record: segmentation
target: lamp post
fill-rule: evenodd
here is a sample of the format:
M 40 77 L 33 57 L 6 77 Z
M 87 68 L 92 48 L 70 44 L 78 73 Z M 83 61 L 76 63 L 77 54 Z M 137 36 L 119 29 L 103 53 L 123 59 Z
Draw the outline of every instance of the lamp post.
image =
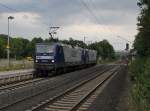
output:
M 8 65 L 10 68 L 10 42 L 9 29 L 9 20 L 11 20 L 15 18 L 13 16 L 9 16 L 8 19 L 8 33 L 7 46 L 7 53 Z

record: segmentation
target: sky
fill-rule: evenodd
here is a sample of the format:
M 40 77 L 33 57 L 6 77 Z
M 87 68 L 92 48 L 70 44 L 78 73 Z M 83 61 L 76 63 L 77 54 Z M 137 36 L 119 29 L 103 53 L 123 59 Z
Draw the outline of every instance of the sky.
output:
M 125 50 L 125 45 L 128 41 L 131 46 L 137 33 L 137 18 L 140 12 L 139 8 L 138 8 L 136 0 L 0 0 L 0 34 L 7 34 L 8 28 L 7 29 L 8 21 L 8 16 L 12 16 L 15 18 L 10 21 L 10 35 L 14 37 L 21 37 L 26 38 L 30 40 L 34 37 L 49 38 L 49 27 L 55 26 L 60 27 L 57 32 L 57 35 L 54 36 L 60 39 L 69 39 L 70 37 L 74 39 L 81 40 L 85 38 L 85 42 L 88 44 L 105 39 L 109 41 L 113 45 L 115 50 Z

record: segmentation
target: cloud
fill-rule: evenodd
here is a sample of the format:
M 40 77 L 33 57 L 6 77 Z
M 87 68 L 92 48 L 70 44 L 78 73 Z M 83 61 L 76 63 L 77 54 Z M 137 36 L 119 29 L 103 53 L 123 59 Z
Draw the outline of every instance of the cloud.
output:
M 15 10 L 10 10 L 0 4 L 0 23 L 2 27 L 0 27 L 0 33 L 7 33 L 7 17 L 10 15 L 16 16 L 12 23 L 12 35 L 19 36 L 28 37 L 33 37 L 37 36 L 48 37 L 49 26 L 61 26 L 58 36 L 61 38 L 67 38 L 72 37 L 83 40 L 82 39 L 83 36 L 87 36 L 89 42 L 94 39 L 97 40 L 101 40 L 102 38 L 107 39 L 113 43 L 114 41 L 118 40 L 122 42 L 126 42 L 117 38 L 113 38 L 114 36 L 121 35 L 128 39 L 133 41 L 135 33 L 137 33 L 136 28 L 136 18 L 139 11 L 135 0 L 84 0 L 84 1 L 96 16 L 98 20 L 97 22 L 95 19 L 82 3 L 81 0 L 20 0 L 1 0 L 0 3 L 1 3 Z
M 2 3 L 8 5 L 15 5 L 18 4 L 16 5 L 20 4 L 20 0 L 1 0 L 0 3 Z M 32 2 L 30 1 L 32 0 L 21 0 L 21 4 L 28 3 Z
M 41 21 L 46 24 L 55 24 L 64 25 L 73 24 L 81 21 L 83 22 L 87 21 L 95 23 L 95 21 L 94 17 L 92 17 L 82 3 L 81 0 L 42 0 L 23 0 L 20 4 L 19 0 L 13 0 L 13 2 L 10 0 L 1 0 L 10 7 L 11 7 L 18 10 L 16 11 L 25 12 L 32 12 L 37 13 L 42 16 L 41 20 L 42 19 Z M 111 23 L 115 24 L 120 24 L 124 23 L 125 19 L 126 19 L 128 14 L 129 18 L 133 16 L 136 11 L 136 2 L 131 0 L 89 0 L 84 0 L 87 4 L 93 11 L 97 16 L 101 24 L 111 24 Z

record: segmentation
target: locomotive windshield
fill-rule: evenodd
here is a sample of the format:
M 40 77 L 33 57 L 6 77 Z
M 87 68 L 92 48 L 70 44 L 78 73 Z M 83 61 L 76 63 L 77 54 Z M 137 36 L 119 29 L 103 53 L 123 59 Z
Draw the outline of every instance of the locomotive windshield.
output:
M 52 45 L 40 44 L 41 45 L 36 45 L 36 53 L 52 53 L 53 51 L 54 46 Z

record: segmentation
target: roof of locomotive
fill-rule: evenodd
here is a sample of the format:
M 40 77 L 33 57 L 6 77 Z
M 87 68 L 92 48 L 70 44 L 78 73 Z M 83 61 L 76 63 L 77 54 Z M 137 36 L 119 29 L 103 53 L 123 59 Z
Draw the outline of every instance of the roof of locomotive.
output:
M 48 42 L 50 43 L 46 42 L 41 42 L 43 43 L 36 43 L 36 45 L 52 45 L 56 46 L 56 45 L 68 47 L 78 49 L 83 49 L 83 48 L 75 46 L 74 47 L 70 45 L 61 43 L 59 42 Z
M 86 49 L 76 46 L 73 47 L 73 46 L 66 44 L 65 44 L 58 42 L 43 42 L 41 43 L 36 43 L 36 45 L 52 45 L 56 46 L 57 45 L 67 47 L 76 49 L 89 51 L 94 52 L 98 52 L 96 50 Z
M 42 42 L 40 43 L 36 43 L 36 45 L 57 45 L 61 43 L 51 42 Z

